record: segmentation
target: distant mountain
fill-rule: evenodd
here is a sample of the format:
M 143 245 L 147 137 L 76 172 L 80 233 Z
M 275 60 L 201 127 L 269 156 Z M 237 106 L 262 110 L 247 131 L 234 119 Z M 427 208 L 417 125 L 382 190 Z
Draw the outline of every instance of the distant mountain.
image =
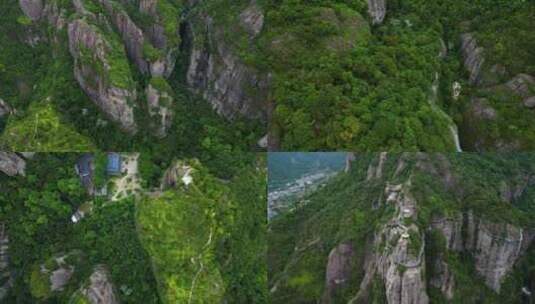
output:
M 345 161 L 346 153 L 332 152 L 304 153 L 300 152 L 296 153 L 286 152 L 280 152 L 276 153 L 270 153 L 268 156 L 268 161 L 269 191 L 275 190 L 280 188 L 286 184 L 294 181 L 305 175 L 322 170 L 329 170 L 336 171 L 340 170 L 344 167 Z

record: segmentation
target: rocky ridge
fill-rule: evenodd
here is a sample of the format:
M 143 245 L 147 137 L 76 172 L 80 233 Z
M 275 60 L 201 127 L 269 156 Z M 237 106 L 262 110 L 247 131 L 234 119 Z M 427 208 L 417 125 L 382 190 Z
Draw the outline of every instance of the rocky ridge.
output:
M 26 163 L 24 159 L 15 153 L 7 152 L 0 152 L 0 170 L 4 173 L 9 176 L 23 175 L 24 177 L 25 171 Z
M 96 25 L 90 24 L 85 18 L 81 18 L 71 21 L 68 26 L 69 48 L 70 52 L 74 59 L 74 74 L 76 79 L 86 94 L 106 113 L 115 121 L 119 123 L 122 128 L 131 133 L 136 133 L 136 125 L 134 118 L 133 103 L 137 96 L 133 81 L 129 72 L 116 71 L 118 62 L 112 62 L 113 52 L 118 52 L 117 56 L 122 56 L 123 52 L 121 49 L 115 49 L 116 45 L 113 45 L 100 31 Z
M 187 74 L 187 83 L 194 91 L 203 95 L 205 99 L 209 101 L 217 112 L 226 117 L 232 119 L 238 116 L 243 116 L 264 121 L 267 119 L 265 110 L 270 82 L 270 77 L 257 71 L 252 67 L 245 65 L 229 44 L 225 42 L 223 29 L 216 26 L 213 19 L 209 14 L 202 12 L 197 18 L 197 23 L 190 23 L 188 27 L 192 47 Z M 255 39 L 263 27 L 263 13 L 254 0 L 239 16 L 239 22 L 249 35 L 250 40 Z
M 392 184 L 386 178 L 384 192 L 378 201 L 381 206 L 394 206 L 395 212 L 384 225 L 377 229 L 373 237 L 366 246 L 373 249 L 366 252 L 363 263 L 365 272 L 358 292 L 350 303 L 360 303 L 369 299 L 369 293 L 376 278 L 383 284 L 386 292 L 386 299 L 389 304 L 400 303 L 428 303 L 429 299 L 426 288 L 427 283 L 440 290 L 446 299 L 450 300 L 454 298 L 456 286 L 455 277 L 447 258 L 447 252 L 468 253 L 474 258 L 475 270 L 481 277 L 485 285 L 497 293 L 501 291 L 502 283 L 535 239 L 535 231 L 506 223 L 495 223 L 470 211 L 466 212 L 432 217 L 427 227 L 420 227 L 415 224 L 418 217 L 419 203 L 412 194 L 411 176 L 402 184 Z M 341 269 L 342 265 L 353 265 L 358 262 L 347 243 L 341 243 L 330 252 L 326 270 L 326 285 L 322 303 L 330 303 L 327 298 L 345 285 L 332 282 L 342 282 L 352 276 L 356 269 Z M 451 165 L 447 159 L 439 155 L 433 157 L 425 154 L 416 154 L 414 166 L 417 171 L 435 176 L 445 189 L 456 190 L 456 194 L 463 195 L 463 188 L 452 171 Z M 516 178 L 519 182 L 502 187 L 502 197 L 512 202 L 520 197 L 531 183 L 530 175 Z M 382 153 L 378 158 L 370 163 L 367 172 L 367 181 L 380 181 L 387 155 Z M 438 232 L 444 238 L 444 248 L 434 254 L 429 262 L 425 247 L 431 232 Z M 409 156 L 402 156 L 396 162 L 394 178 L 408 168 Z M 355 159 L 350 153 L 346 168 L 350 168 Z M 430 264 L 433 268 L 431 276 L 427 275 L 428 283 L 424 273 L 431 271 L 426 269 Z
M 386 15 L 386 0 L 367 0 L 368 4 L 368 10 L 369 14 L 372 19 L 372 24 L 381 24 L 383 21 Z

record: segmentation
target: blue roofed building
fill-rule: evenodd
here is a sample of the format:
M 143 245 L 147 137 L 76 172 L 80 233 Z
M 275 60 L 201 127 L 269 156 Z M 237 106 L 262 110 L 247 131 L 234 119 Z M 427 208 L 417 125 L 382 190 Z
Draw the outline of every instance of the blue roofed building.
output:
M 121 173 L 121 156 L 117 153 L 108 153 L 107 168 L 107 173 L 110 175 L 120 175 Z

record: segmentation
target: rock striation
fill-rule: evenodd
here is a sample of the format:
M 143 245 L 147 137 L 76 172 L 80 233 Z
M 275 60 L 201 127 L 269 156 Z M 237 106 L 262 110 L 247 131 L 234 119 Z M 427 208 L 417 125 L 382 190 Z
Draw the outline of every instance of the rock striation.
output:
M 368 10 L 369 14 L 372 19 L 372 24 L 381 24 L 383 21 L 386 15 L 386 0 L 367 0 L 368 4 Z
M 4 173 L 9 176 L 23 175 L 24 177 L 25 171 L 26 163 L 24 159 L 19 156 L 15 153 L 7 152 L 0 152 L 0 170 Z
M 19 0 L 19 4 L 24 14 L 33 21 L 36 21 L 40 19 L 43 13 L 44 7 L 44 5 L 43 0 Z
M 91 304 L 114 304 L 119 303 L 115 292 L 114 287 L 111 281 L 109 272 L 104 265 L 99 265 L 95 267 L 95 268 L 89 279 L 89 285 L 80 291 Z
M 240 115 L 253 119 L 259 119 L 266 122 L 266 111 L 270 81 L 270 77 L 245 64 L 234 51 L 224 37 L 223 29 L 215 26 L 213 18 L 204 12 L 198 16 L 198 22 L 202 25 L 189 24 L 188 28 L 192 46 L 187 75 L 187 83 L 195 92 L 202 94 L 205 99 L 210 102 L 217 112 L 227 118 L 232 119 Z M 253 1 L 252 6 L 248 7 L 241 15 L 241 23 L 250 35 L 249 39 L 254 39 L 261 29 L 263 21 L 260 10 Z
M 466 33 L 461 36 L 461 51 L 463 55 L 464 59 L 464 67 L 468 70 L 469 74 L 469 82 L 474 85 L 480 84 L 481 76 L 481 72 L 485 59 L 483 55 L 484 48 L 478 46 L 477 42 L 472 33 Z
M 149 73 L 149 64 L 144 57 L 143 49 L 146 42 L 142 30 L 134 23 L 126 12 L 116 3 L 112 2 L 109 0 L 99 0 L 108 13 L 111 17 L 113 23 L 116 27 L 122 38 L 128 57 L 137 67 L 140 71 L 145 74 Z
M 350 303 L 359 303 L 366 300 L 374 277 L 378 276 L 386 291 L 386 299 L 389 304 L 401 304 L 410 303 L 425 304 L 430 302 L 426 291 L 425 270 L 425 262 L 423 234 L 415 223 L 407 224 L 407 219 L 416 219 L 416 202 L 410 193 L 410 180 L 403 184 L 391 185 L 387 184 L 384 195 L 387 204 L 393 205 L 396 211 L 394 216 L 375 235 L 373 248 L 379 248 L 376 252 L 369 254 L 365 262 L 365 275 L 361 283 L 359 293 Z
M 122 55 L 123 50 L 114 48 L 110 41 L 106 40 L 105 36 L 101 33 L 97 26 L 89 23 L 84 18 L 72 20 L 68 27 L 69 46 L 70 52 L 75 61 L 74 68 L 75 77 L 83 90 L 111 119 L 115 121 L 125 130 L 131 133 L 136 133 L 136 125 L 134 119 L 134 108 L 133 103 L 136 98 L 136 92 L 134 84 L 127 65 L 121 67 L 127 70 L 117 71 L 119 63 L 115 62 L 110 62 L 113 60 L 123 60 Z M 115 58 L 113 52 L 118 52 L 119 58 Z
M 0 118 L 2 118 L 5 116 L 9 115 L 12 111 L 11 107 L 1 98 L 0 99 Z
M 356 255 L 351 243 L 343 243 L 332 249 L 329 255 L 326 271 L 326 275 L 325 290 L 322 299 L 322 303 L 331 303 L 334 295 L 339 288 L 348 284 L 352 274 Z

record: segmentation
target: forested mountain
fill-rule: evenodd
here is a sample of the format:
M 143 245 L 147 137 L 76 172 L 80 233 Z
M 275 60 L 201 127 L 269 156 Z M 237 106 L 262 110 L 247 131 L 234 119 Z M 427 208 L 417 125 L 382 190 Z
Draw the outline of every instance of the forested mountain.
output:
M 535 177 L 534 156 L 530 154 L 461 154 L 383 153 L 379 154 L 356 154 L 345 172 L 341 172 L 325 186 L 301 199 L 306 202 L 272 219 L 268 227 L 268 266 L 270 297 L 273 303 L 532 303 L 535 286 Z
M 267 7 L 264 51 L 268 53 L 265 57 L 274 74 L 270 128 L 272 149 L 293 150 L 412 151 L 509 151 L 533 149 L 535 141 L 534 94 L 534 38 L 533 24 L 535 5 L 533 1 L 513 0 L 509 1 L 473 0 L 446 1 L 442 0 L 363 0 L 347 1 L 328 0 L 324 1 L 273 1 Z
M 533 53 L 535 2 L 523 0 L 500 1 L 488 0 L 352 0 L 295 1 L 256 0 L 222 1 L 140 0 L 6 0 L 1 3 L 0 28 L 0 110 L 1 148 L 12 150 L 138 150 L 148 144 L 177 147 L 182 150 L 250 150 L 269 145 L 271 150 L 294 151 L 323 151 L 338 150 L 373 151 L 523 151 L 535 148 L 534 106 L 535 60 Z
M 0 6 L 0 149 L 16 151 L 86 151 L 91 150 L 138 151 L 148 146 L 160 150 L 169 148 L 182 151 L 247 151 L 256 150 L 266 146 L 266 112 L 267 76 L 245 62 L 246 56 L 238 46 L 252 43 L 263 26 L 263 15 L 256 1 L 235 1 L 230 5 L 215 1 L 145 0 L 5 0 Z
M 219 168 L 205 165 L 195 159 L 172 159 L 162 167 L 158 178 L 146 167 L 160 165 L 147 161 L 138 153 L 97 153 L 93 154 L 67 153 L 0 153 L 0 303 L 263 303 L 267 303 L 266 242 L 266 160 L 264 155 L 249 153 L 241 157 L 241 165 L 226 173 Z

